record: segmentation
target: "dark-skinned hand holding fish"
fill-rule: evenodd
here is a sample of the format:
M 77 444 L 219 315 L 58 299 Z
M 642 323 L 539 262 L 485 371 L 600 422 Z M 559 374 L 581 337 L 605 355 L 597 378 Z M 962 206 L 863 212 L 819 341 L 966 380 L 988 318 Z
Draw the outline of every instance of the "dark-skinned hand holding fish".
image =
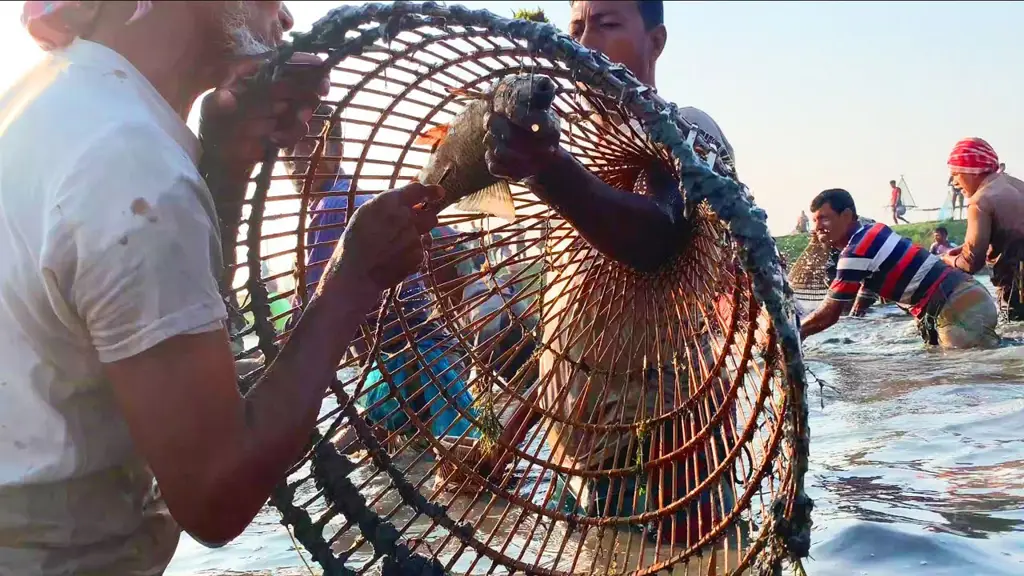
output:
M 416 144 L 432 144 L 432 155 L 418 180 L 426 185 L 439 184 L 446 192 L 439 209 L 453 205 L 462 210 L 481 212 L 511 221 L 516 217 L 508 182 L 532 175 L 529 171 L 533 164 L 514 170 L 507 168 L 505 163 L 525 156 L 518 145 L 520 134 L 531 142 L 531 149 L 536 149 L 539 142 L 546 149 L 557 150 L 561 123 L 551 107 L 556 94 L 556 85 L 548 76 L 521 74 L 502 78 L 485 91 L 455 90 L 451 92 L 471 101 L 450 123 L 430 129 L 417 139 Z

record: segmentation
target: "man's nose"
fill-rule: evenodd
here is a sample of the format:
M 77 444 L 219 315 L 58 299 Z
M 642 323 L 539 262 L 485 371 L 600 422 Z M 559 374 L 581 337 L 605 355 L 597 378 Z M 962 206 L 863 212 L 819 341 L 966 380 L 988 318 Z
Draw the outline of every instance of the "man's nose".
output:
M 586 27 L 580 37 L 579 43 L 590 49 L 599 51 L 603 53 L 605 52 L 602 39 L 600 33 L 590 27 Z
M 278 12 L 278 17 L 284 32 L 290 31 L 294 25 L 294 18 L 284 2 L 282 2 Z

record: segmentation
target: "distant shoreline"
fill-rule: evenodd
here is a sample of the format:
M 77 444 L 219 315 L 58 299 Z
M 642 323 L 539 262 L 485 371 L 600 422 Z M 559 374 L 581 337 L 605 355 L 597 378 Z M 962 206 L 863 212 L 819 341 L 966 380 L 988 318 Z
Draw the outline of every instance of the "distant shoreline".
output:
M 955 221 L 932 221 L 892 226 L 893 230 L 901 235 L 909 238 L 914 242 L 926 248 L 933 242 L 932 235 L 934 228 L 941 225 L 946 227 L 949 232 L 949 240 L 959 245 L 963 243 L 966 232 L 966 220 L 957 220 Z M 775 237 L 776 245 L 788 262 L 793 262 L 802 254 L 809 241 L 809 234 L 794 234 Z

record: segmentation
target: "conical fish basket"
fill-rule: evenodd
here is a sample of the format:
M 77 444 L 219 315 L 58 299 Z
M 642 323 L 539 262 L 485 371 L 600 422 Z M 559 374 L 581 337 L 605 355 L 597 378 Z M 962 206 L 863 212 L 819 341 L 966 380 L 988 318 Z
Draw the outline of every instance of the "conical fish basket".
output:
M 490 13 L 431 3 L 338 8 L 291 42 L 255 81 L 266 81 L 295 50 L 320 54 L 333 66 L 329 113 L 301 174 L 286 151 L 270 150 L 240 210 L 228 215 L 223 239 L 236 258 L 226 277 L 225 297 L 236 310 L 233 337 L 246 391 L 279 351 L 312 292 L 311 240 L 321 199 L 335 193 L 355 207 L 358 194 L 374 194 L 411 182 L 428 159 L 429 149 L 414 144 L 418 134 L 452 119 L 463 106 L 449 89 L 483 89 L 495 79 L 524 72 L 547 74 L 560 88 L 554 107 L 563 121 L 563 146 L 593 173 L 626 193 L 644 193 L 646 171 L 659 165 L 678 175 L 691 231 L 677 258 L 655 274 L 638 273 L 593 249 L 568 222 L 522 187 L 513 185 L 516 215 L 513 223 L 452 209 L 443 212 L 422 272 L 387 293 L 381 309 L 371 313 L 336 373 L 307 453 L 270 498 L 285 523 L 326 574 L 664 574 L 769 573 L 808 554 L 811 504 L 802 491 L 808 451 L 805 379 L 791 298 L 764 216 L 723 158 L 675 110 L 625 70 L 545 24 L 500 18 Z M 341 163 L 342 192 L 317 192 L 327 160 Z M 527 433 L 516 446 L 502 441 L 500 433 L 519 422 Z M 458 269 L 458 282 L 438 282 L 443 267 Z M 340 158 L 323 155 L 331 139 L 341 144 Z
M 811 234 L 806 248 L 794 262 L 789 266 L 788 279 L 797 300 L 809 306 L 815 306 L 826 297 L 831 279 L 828 268 L 836 266 L 836 255 L 829 245 L 819 240 L 816 235 Z
M 795 299 L 806 307 L 812 308 L 817 306 L 827 295 L 829 287 L 835 276 L 839 250 L 834 249 L 824 242 L 820 240 L 816 234 L 810 234 L 806 248 L 795 261 L 789 264 L 788 277 Z M 859 224 L 864 225 L 870 225 L 876 223 L 871 219 L 859 216 Z

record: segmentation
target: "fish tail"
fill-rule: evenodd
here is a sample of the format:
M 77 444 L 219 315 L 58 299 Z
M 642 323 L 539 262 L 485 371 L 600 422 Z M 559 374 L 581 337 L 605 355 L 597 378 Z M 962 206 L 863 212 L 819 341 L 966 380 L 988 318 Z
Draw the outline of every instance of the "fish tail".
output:
M 480 190 L 461 199 L 455 204 L 459 210 L 480 212 L 495 216 L 511 222 L 515 220 L 515 208 L 510 188 L 508 182 L 504 180 L 499 180 Z

